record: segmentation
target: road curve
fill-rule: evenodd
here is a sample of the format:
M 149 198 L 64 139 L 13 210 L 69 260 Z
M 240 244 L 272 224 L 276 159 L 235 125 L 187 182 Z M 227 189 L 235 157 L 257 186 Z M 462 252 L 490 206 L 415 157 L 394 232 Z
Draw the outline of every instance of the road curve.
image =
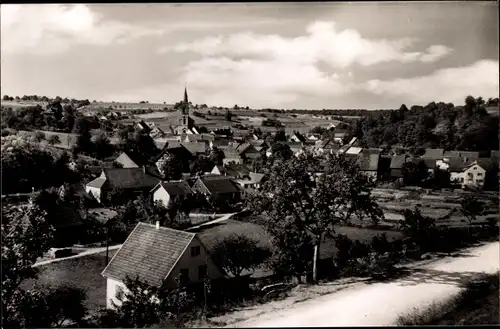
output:
M 424 310 L 434 302 L 439 303 L 444 302 L 457 295 L 461 290 L 461 285 L 481 273 L 494 273 L 499 271 L 500 249 L 500 243 L 496 242 L 462 251 L 457 257 L 447 257 L 425 265 L 413 267 L 410 275 L 392 282 L 369 284 L 365 284 L 353 289 L 349 289 L 301 303 L 292 308 L 233 324 L 227 327 L 273 327 L 346 326 L 387 326 L 396 324 L 399 315 L 412 313 L 415 309 Z

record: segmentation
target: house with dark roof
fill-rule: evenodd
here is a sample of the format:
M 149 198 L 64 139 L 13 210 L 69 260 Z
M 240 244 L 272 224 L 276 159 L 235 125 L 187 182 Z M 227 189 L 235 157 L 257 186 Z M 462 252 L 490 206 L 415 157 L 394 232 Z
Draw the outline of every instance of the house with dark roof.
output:
M 421 158 L 426 159 L 433 159 L 435 160 L 442 159 L 444 155 L 444 149 L 431 149 L 427 148 L 429 149 L 425 149 L 425 153 L 421 156 Z
M 151 191 L 153 197 L 153 201 L 155 202 L 160 201 L 165 207 L 169 208 L 176 197 L 185 197 L 192 194 L 193 192 L 191 188 L 186 181 L 179 181 L 159 182 Z
M 123 199 L 132 198 L 139 194 L 148 192 L 159 183 L 160 179 L 148 173 L 146 167 L 140 168 L 104 168 L 100 176 L 85 185 L 85 190 L 88 194 L 93 196 L 98 202 L 103 203 L 111 191 L 120 191 L 123 195 Z
M 222 165 L 217 165 L 212 169 L 211 173 L 216 175 L 220 175 L 229 176 L 236 178 L 241 178 L 248 177 L 250 170 L 247 166 L 241 164 L 229 163 L 230 164 Z
M 259 189 L 266 174 L 251 172 L 245 177 L 235 179 L 235 181 L 241 188 L 250 190 Z
M 138 223 L 125 242 L 102 272 L 107 281 L 106 296 L 106 302 L 107 308 L 113 308 L 113 303 L 120 305 L 117 296 L 127 290 L 124 282 L 126 277 L 134 278 L 138 276 L 149 284 L 155 286 L 160 286 L 165 279 L 168 287 L 172 288 L 177 286 L 175 279 L 179 275 L 184 284 L 199 282 L 208 276 L 211 280 L 224 277 L 224 271 L 214 263 L 208 255 L 206 248 L 195 233 L 183 231 L 162 227 L 158 223 L 154 225 L 143 223 Z
M 393 155 L 390 164 L 390 176 L 393 180 L 394 179 L 402 178 L 402 170 L 403 166 L 405 163 L 410 161 L 410 160 L 409 156 L 405 154 L 400 154 L 402 155 Z
M 144 132 L 148 134 L 151 132 L 151 128 L 142 120 L 137 123 L 136 122 L 136 126 L 139 130 Z
M 366 175 L 370 177 L 375 181 L 378 179 L 379 173 L 379 162 L 382 149 L 363 149 L 359 157 L 358 163 L 361 171 Z
M 181 143 L 183 147 L 187 149 L 192 155 L 196 155 L 205 154 L 208 149 L 209 149 L 209 145 L 208 142 L 198 141 L 196 142 L 183 142 Z
M 192 187 L 193 191 L 204 194 L 208 198 L 214 201 L 219 202 L 234 202 L 239 200 L 241 192 L 232 179 L 228 179 L 226 178 L 215 175 L 211 177 L 209 176 L 200 177 L 196 180 Z
M 122 152 L 114 161 L 122 165 L 122 168 L 139 168 L 139 167 L 130 157 L 126 152 Z
M 209 145 L 210 149 L 216 148 L 222 150 L 223 150 L 229 146 L 230 142 L 230 140 L 226 138 L 215 138 L 215 139 L 209 142 Z

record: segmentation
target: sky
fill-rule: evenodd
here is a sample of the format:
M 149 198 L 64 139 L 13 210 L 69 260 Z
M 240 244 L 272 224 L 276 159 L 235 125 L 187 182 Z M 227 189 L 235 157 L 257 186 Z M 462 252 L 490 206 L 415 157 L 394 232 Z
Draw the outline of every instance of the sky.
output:
M 141 101 L 174 103 L 182 99 L 185 84 L 192 103 L 213 106 L 249 106 L 253 108 L 317 109 L 330 108 L 398 108 L 402 104 L 411 105 L 442 101 L 462 105 L 467 94 L 488 99 L 498 97 L 499 89 L 498 7 L 495 1 L 485 2 L 463 2 L 267 3 L 183 4 L 133 4 L 51 5 L 47 4 L 1 5 L 1 93 L 11 95 L 44 95 L 103 101 L 132 102 Z

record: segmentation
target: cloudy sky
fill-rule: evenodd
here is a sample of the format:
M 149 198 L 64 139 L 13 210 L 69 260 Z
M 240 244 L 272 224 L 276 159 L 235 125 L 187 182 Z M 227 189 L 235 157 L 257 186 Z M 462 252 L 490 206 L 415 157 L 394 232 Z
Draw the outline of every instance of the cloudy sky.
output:
M 1 5 L 1 94 L 17 95 L 33 94 L 105 101 L 147 101 L 174 103 L 182 98 L 184 84 L 187 83 L 191 102 L 210 105 L 290 108 L 388 108 L 439 101 L 462 103 L 466 95 L 498 98 L 499 66 L 498 41 L 498 9 L 496 3 L 451 2 L 439 3 L 322 3 L 189 4 L 37 5 Z

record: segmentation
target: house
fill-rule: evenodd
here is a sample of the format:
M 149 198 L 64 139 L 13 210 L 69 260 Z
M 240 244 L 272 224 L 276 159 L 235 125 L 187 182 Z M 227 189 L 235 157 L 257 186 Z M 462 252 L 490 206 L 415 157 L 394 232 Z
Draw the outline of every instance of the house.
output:
M 227 201 L 229 202 L 238 201 L 240 197 L 240 190 L 232 180 L 222 177 L 216 175 L 211 177 L 210 176 L 200 177 L 196 180 L 192 187 L 193 191 L 204 194 L 207 198 L 209 197 L 215 201 Z
M 223 138 L 215 138 L 215 139 L 209 142 L 209 145 L 210 149 L 216 148 L 222 150 L 227 149 L 225 148 L 229 147 L 230 142 L 229 139 Z
M 190 134 L 192 135 L 187 135 L 181 140 L 184 142 L 206 142 L 208 145 L 211 141 L 212 143 L 215 139 L 215 137 L 213 135 L 209 134 Z
M 151 130 L 149 134 L 152 138 L 161 138 L 165 136 L 166 134 L 162 129 L 156 126 L 154 126 Z
M 290 135 L 288 139 L 289 142 L 302 143 L 306 141 L 306 139 L 303 135 L 298 132 L 295 132 Z
M 172 181 L 168 182 L 160 182 L 150 191 L 153 196 L 153 202 L 161 202 L 165 207 L 169 208 L 173 200 L 177 197 L 185 197 L 192 194 L 193 192 L 191 188 L 186 181 Z
M 423 159 L 435 159 L 433 160 L 443 159 L 444 155 L 444 149 L 431 149 L 427 148 L 429 149 L 425 149 L 425 153 L 420 157 Z
M 211 259 L 208 255 L 207 250 L 195 233 L 176 230 L 160 226 L 159 222 L 155 225 L 144 223 L 138 223 L 125 242 L 111 260 L 101 274 L 106 278 L 106 302 L 107 308 L 114 308 L 113 303 L 120 306 L 117 296 L 126 291 L 126 287 L 124 283 L 126 277 L 134 278 L 138 276 L 148 284 L 159 287 L 165 279 L 168 287 L 172 288 L 177 286 L 175 279 L 179 275 L 185 284 L 200 282 L 207 276 L 211 279 L 224 278 L 224 272 Z
M 342 143 L 344 138 L 347 133 L 347 131 L 346 130 L 342 130 L 336 129 L 334 132 L 334 140 L 339 143 Z
M 104 168 L 100 176 L 85 185 L 85 190 L 88 194 L 93 196 L 99 203 L 104 203 L 110 192 L 114 190 L 124 193 L 124 200 L 128 197 L 135 197 L 135 195 L 145 192 L 148 192 L 159 183 L 160 179 L 147 172 L 146 167 L 140 168 Z
M 225 156 L 223 160 L 224 165 L 231 162 L 241 164 L 247 164 L 251 163 L 255 159 L 261 157 L 261 153 L 250 143 L 242 142 L 244 143 L 231 144 L 224 150 Z
M 391 160 L 390 165 L 390 176 L 393 180 L 394 179 L 402 178 L 402 169 L 404 164 L 410 160 L 408 155 L 402 154 L 400 155 L 394 155 Z
M 114 161 L 122 165 L 122 168 L 139 168 L 139 167 L 130 157 L 126 152 L 122 152 Z
M 264 140 L 260 139 L 256 140 L 250 140 L 249 142 L 257 151 L 262 152 L 263 152 L 270 148 L 270 147 Z
M 323 140 L 321 140 L 317 141 L 314 146 L 313 149 L 315 153 L 320 154 L 326 152 L 328 152 L 332 154 L 335 153 L 339 152 L 340 148 L 340 145 L 331 138 Z
M 362 172 L 373 179 L 373 181 L 376 181 L 379 175 L 379 162 L 382 149 L 363 149 L 359 156 L 358 163 Z
M 474 161 L 466 166 L 463 171 L 463 176 L 459 178 L 463 187 L 469 186 L 470 187 L 483 187 L 486 179 L 487 174 L 493 167 L 493 163 L 490 159 L 486 159 L 482 158 L 484 159 L 479 159 Z
M 212 169 L 211 174 L 229 176 L 236 178 L 242 178 L 247 177 L 250 173 L 250 169 L 244 165 L 240 164 L 230 163 L 222 166 L 218 165 L 217 165 Z

